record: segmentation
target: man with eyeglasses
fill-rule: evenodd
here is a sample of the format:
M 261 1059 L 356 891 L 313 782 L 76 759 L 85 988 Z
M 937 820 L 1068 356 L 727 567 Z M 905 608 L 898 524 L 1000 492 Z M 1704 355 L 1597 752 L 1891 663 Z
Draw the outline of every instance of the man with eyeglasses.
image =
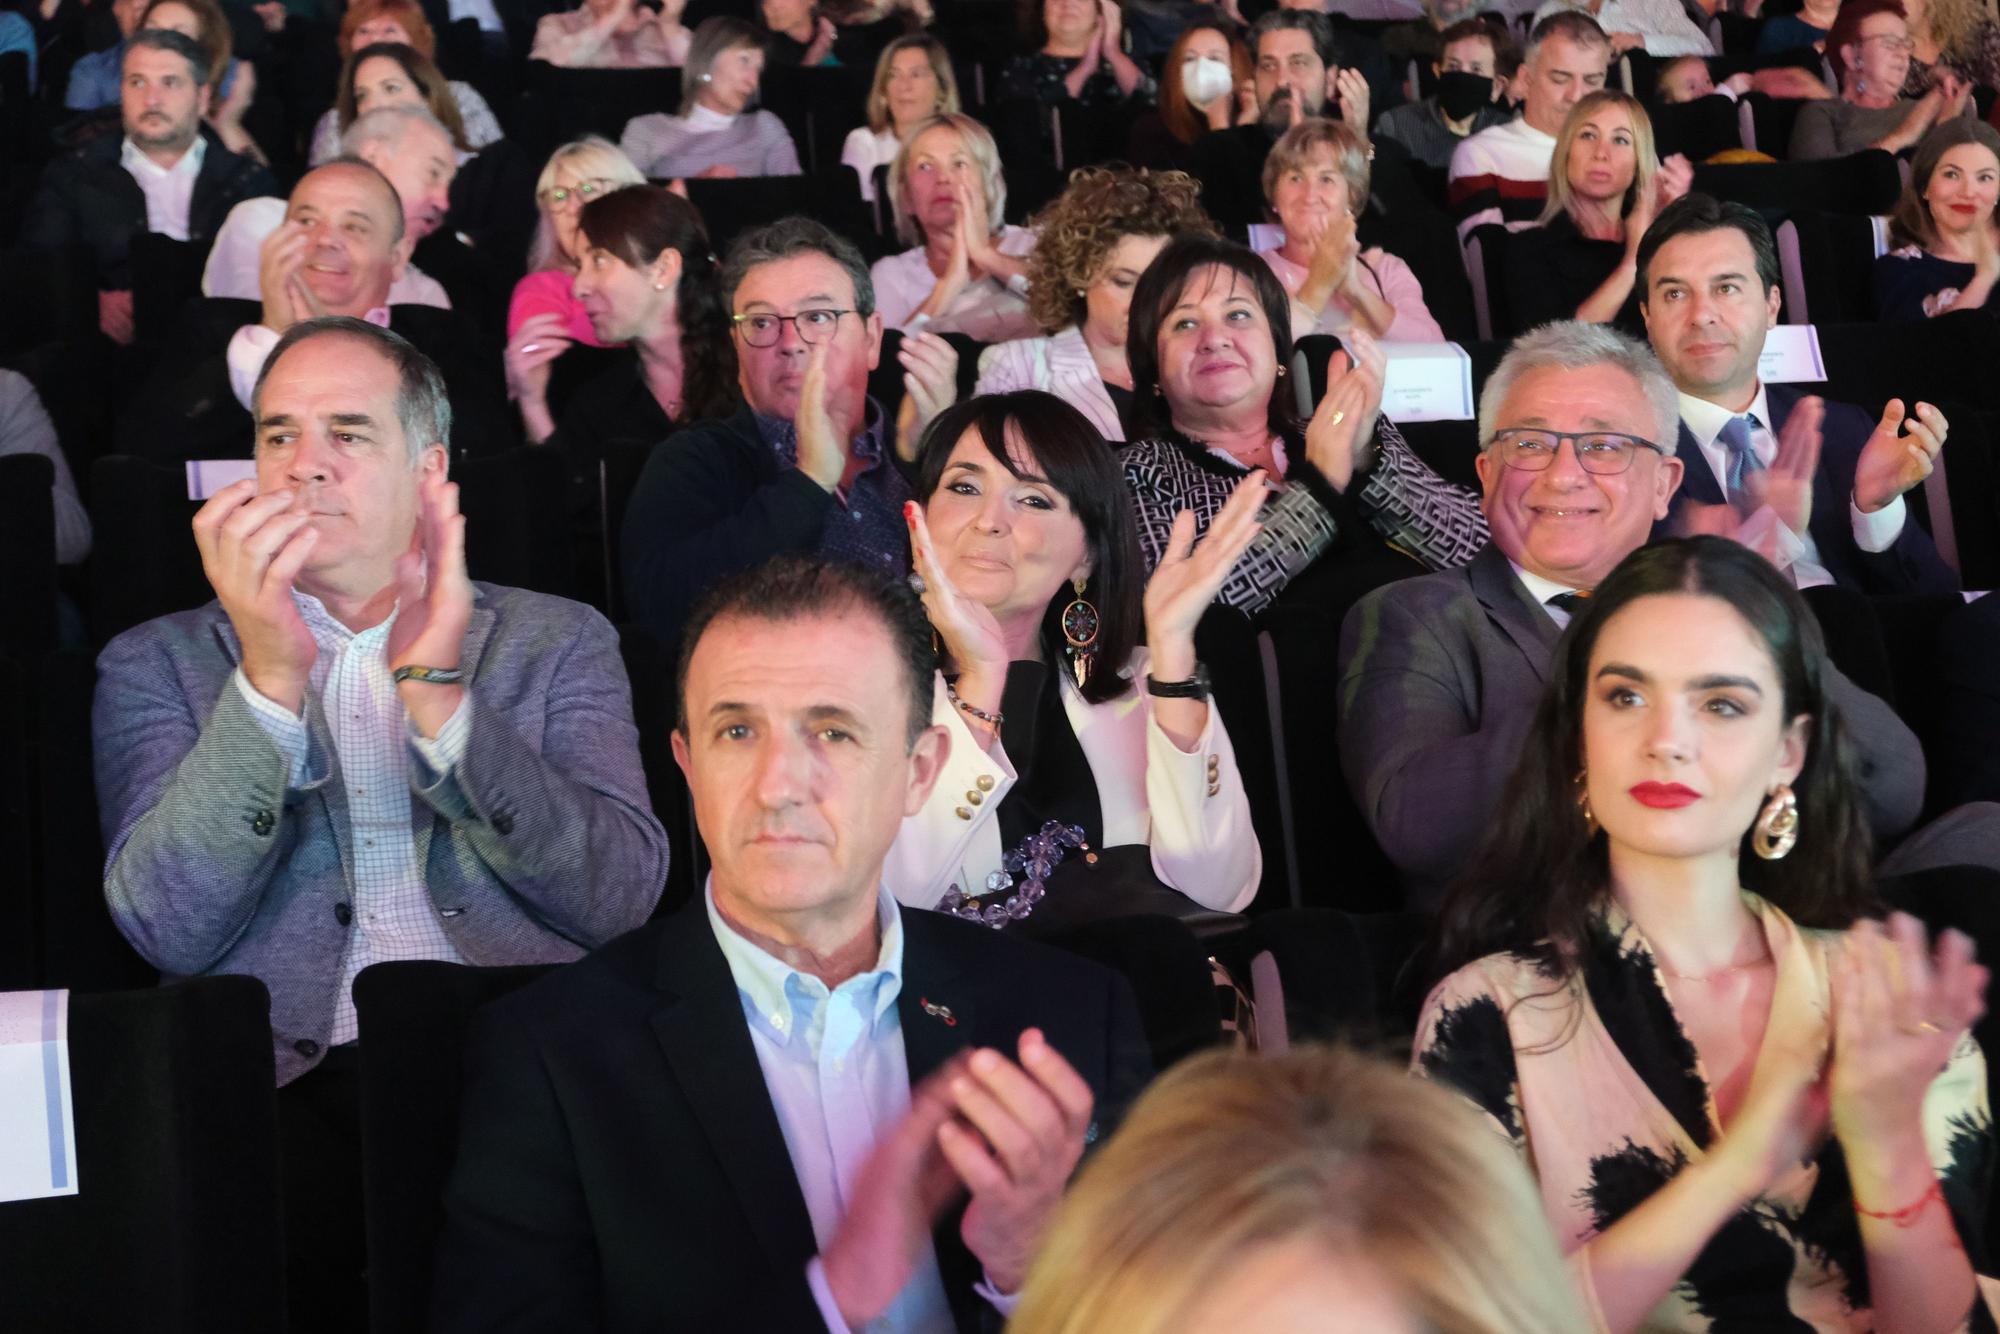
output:
M 730 247 L 720 283 L 730 305 L 743 406 L 728 419 L 695 423 L 653 449 L 627 508 L 623 534 L 624 589 L 630 616 L 671 648 L 694 602 L 723 578 L 785 552 L 816 553 L 899 574 L 908 568 L 907 530 L 901 509 L 912 493 L 901 467 L 913 461 L 922 432 L 956 397 L 957 356 L 943 339 L 929 333 L 903 336 L 899 352 L 904 395 L 893 416 L 869 394 L 869 377 L 880 361 L 884 331 L 867 265 L 855 246 L 814 220 L 794 216 L 745 233 Z M 824 412 L 832 429 L 801 433 L 796 424 L 805 412 Z
M 1682 479 L 1684 465 L 1673 449 L 1680 401 L 1673 383 L 1648 347 L 1607 326 L 1560 320 L 1518 338 L 1482 388 L 1478 422 L 1482 449 L 1476 460 L 1492 542 L 1464 567 L 1392 583 L 1366 596 L 1345 619 L 1340 656 L 1338 745 L 1349 789 L 1384 852 L 1403 875 L 1411 908 L 1430 911 L 1486 834 L 1536 714 L 1561 632 L 1591 590 L 1649 537 Z M 1910 827 L 1919 812 L 1924 764 L 1917 740 L 1888 706 L 1836 673 L 1830 685 L 1861 758 L 1872 826 L 1884 840 Z

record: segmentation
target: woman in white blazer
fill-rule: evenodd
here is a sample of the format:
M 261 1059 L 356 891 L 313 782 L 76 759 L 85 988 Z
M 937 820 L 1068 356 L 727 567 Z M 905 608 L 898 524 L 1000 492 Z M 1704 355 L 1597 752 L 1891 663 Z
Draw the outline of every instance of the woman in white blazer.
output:
M 1199 203 L 1199 186 L 1183 172 L 1095 168 L 1076 171 L 1068 188 L 1029 223 L 1038 240 L 1026 260 L 1029 313 L 1046 334 L 997 344 L 981 355 L 977 394 L 1034 388 L 1049 391 L 1078 409 L 1108 442 L 1130 439 L 1132 381 L 1125 354 L 1127 310 L 1139 276 L 1172 236 L 1186 231 L 1215 236 L 1215 227 Z
M 1001 925 L 1027 916 L 1045 896 L 1069 919 L 1096 885 L 1163 885 L 1212 910 L 1239 911 L 1255 896 L 1262 858 L 1232 749 L 1194 651 L 1193 628 L 1255 532 L 1262 476 L 1250 476 L 1197 548 L 1191 521 L 1148 582 L 1116 458 L 1080 411 L 1047 393 L 1025 391 L 973 398 L 944 412 L 927 432 L 909 517 L 916 576 L 941 649 L 933 719 L 952 739 L 944 770 L 924 807 L 907 819 L 884 868 L 886 882 L 899 901 Z

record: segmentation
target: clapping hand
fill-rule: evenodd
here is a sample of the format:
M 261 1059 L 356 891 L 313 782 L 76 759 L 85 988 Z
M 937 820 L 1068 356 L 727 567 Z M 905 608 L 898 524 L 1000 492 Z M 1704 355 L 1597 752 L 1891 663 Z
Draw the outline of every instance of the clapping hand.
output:
M 526 319 L 507 344 L 504 354 L 504 363 L 509 397 L 529 403 L 540 403 L 545 399 L 553 361 L 571 346 L 563 318 L 555 312 L 543 312 Z
M 245 479 L 222 489 L 199 509 L 192 523 L 205 574 L 233 628 L 241 651 L 241 668 L 253 690 L 297 714 L 301 711 L 317 646 L 293 599 L 292 586 L 317 542 L 310 490 L 283 489 L 259 495 L 255 480 Z
M 904 463 L 914 464 L 923 434 L 933 420 L 956 400 L 959 355 L 950 343 L 940 336 L 922 332 L 904 336 L 897 357 L 904 369 L 903 382 L 905 394 L 897 415 L 895 448 Z
M 1904 419 L 1903 400 L 1893 398 L 1886 406 L 1878 425 L 1863 447 L 1856 464 L 1853 500 L 1862 513 L 1874 513 L 1929 477 L 1948 434 L 1948 423 L 1936 406 L 1918 401 L 1914 418 Z
M 796 439 L 796 466 L 829 493 L 835 490 L 845 474 L 848 462 L 846 437 L 829 412 L 825 365 L 829 344 L 822 342 L 808 345 L 806 366 L 795 423 Z
M 1355 261 L 1360 252 L 1355 218 L 1350 214 L 1344 213 L 1327 222 L 1315 238 L 1309 238 L 1312 248 L 1312 256 L 1307 275 L 1300 287 L 1301 294 L 1309 294 L 1307 304 L 1325 305 L 1318 297 L 1323 291 L 1329 300 L 1333 294 L 1346 290 L 1356 277 Z M 1320 312 L 1315 308 L 1312 313 L 1316 318 Z
M 260 246 L 259 276 L 264 325 L 281 335 L 294 323 L 319 317 L 326 312 L 307 284 L 303 276 L 306 253 L 313 242 L 303 225 L 288 220 L 270 234 Z
M 1809 531 L 1814 485 L 1823 439 L 1824 400 L 1816 396 L 1805 396 L 1795 405 L 1778 439 L 1776 455 L 1770 467 L 1746 472 L 1742 480 L 1750 515 L 1766 505 L 1794 534 L 1804 537 Z
M 410 665 L 450 669 L 460 668 L 465 634 L 473 608 L 473 592 L 465 560 L 465 519 L 459 511 L 459 488 L 436 466 L 420 480 L 417 525 L 410 548 L 399 556 L 394 570 L 399 604 L 386 648 L 386 661 L 391 671 Z M 411 721 L 423 735 L 433 738 L 457 707 L 464 688 L 411 681 L 398 686 Z
M 1923 925 L 1908 914 L 1895 913 L 1884 926 L 1866 918 L 1849 929 L 1838 952 L 1829 955 L 1829 980 L 1833 1005 L 1833 1054 L 1829 1080 L 1832 1123 L 1837 1139 L 1851 1152 L 1917 1126 L 1925 1093 L 1971 1025 L 1982 1015 L 1989 970 L 1976 962 L 1973 941 L 1958 931 L 1944 931 L 1931 951 Z
M 1366 140 L 1369 134 L 1370 91 L 1365 78 L 1358 70 L 1350 67 L 1342 67 L 1335 74 L 1333 91 L 1339 107 L 1342 121 Z M 1300 110 L 1295 96 L 1294 103 L 1295 116 Z
M 1143 608 L 1152 673 L 1161 680 L 1181 680 L 1193 675 L 1196 657 L 1193 638 L 1196 626 L 1261 528 L 1258 516 L 1267 495 L 1266 473 L 1258 468 L 1243 478 L 1211 521 L 1202 542 L 1195 544 L 1196 517 L 1190 510 L 1177 513 L 1162 556 L 1144 591 Z
M 1693 168 L 1685 155 L 1676 152 L 1662 160 L 1655 181 L 1655 213 L 1662 210 L 1689 192 L 1693 182 Z
M 1010 656 L 1004 636 L 992 611 L 957 588 L 935 550 L 921 506 L 913 501 L 905 503 L 904 512 L 910 535 L 913 569 L 922 583 L 921 601 L 945 654 L 960 673 L 982 679 L 996 676 L 1003 685 Z
M 1305 432 L 1306 456 L 1334 488 L 1344 492 L 1371 443 L 1382 397 L 1387 358 L 1377 341 L 1359 329 L 1351 329 L 1345 339 L 1353 351 L 1337 350 L 1329 360 L 1327 388 Z

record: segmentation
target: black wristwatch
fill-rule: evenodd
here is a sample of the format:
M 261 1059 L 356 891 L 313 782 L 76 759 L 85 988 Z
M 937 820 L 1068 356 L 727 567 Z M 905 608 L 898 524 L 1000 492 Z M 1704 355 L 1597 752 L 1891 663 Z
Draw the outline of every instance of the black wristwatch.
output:
M 1161 682 L 1148 673 L 1146 680 L 1147 691 L 1152 696 L 1162 698 L 1180 698 L 1207 699 L 1211 692 L 1211 681 L 1206 666 L 1198 660 L 1192 677 L 1183 681 Z

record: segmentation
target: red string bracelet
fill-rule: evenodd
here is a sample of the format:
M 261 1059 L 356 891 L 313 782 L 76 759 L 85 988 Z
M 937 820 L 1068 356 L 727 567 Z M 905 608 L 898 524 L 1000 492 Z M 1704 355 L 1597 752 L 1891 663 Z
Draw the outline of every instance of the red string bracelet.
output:
M 1935 1202 L 1941 1205 L 1945 1203 L 1941 1185 L 1934 1180 L 1926 1193 L 1913 1203 L 1897 1210 L 1880 1212 L 1867 1209 L 1856 1202 L 1856 1212 L 1864 1217 L 1887 1221 L 1899 1229 L 1911 1227 L 1931 1203 Z

